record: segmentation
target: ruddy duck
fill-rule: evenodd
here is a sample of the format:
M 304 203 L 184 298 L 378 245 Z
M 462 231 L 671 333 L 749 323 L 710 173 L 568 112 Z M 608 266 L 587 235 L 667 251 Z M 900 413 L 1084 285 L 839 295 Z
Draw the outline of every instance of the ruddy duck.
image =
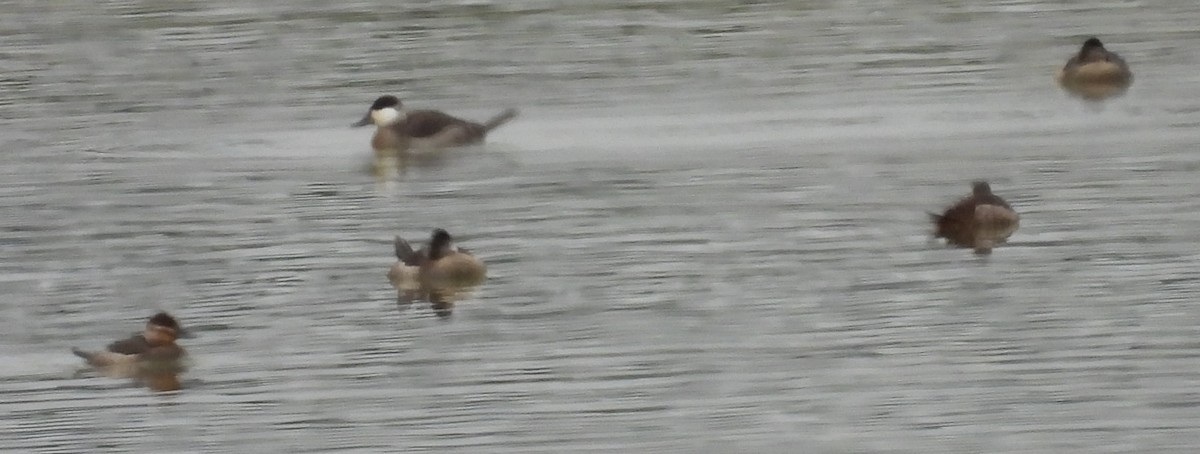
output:
M 402 305 L 422 296 L 427 296 L 439 316 L 449 316 L 455 299 L 467 290 L 482 283 L 486 278 L 486 267 L 482 261 L 467 250 L 456 246 L 448 232 L 440 228 L 434 230 L 428 244 L 420 250 L 414 250 L 410 244 L 399 236 L 395 238 L 394 249 L 398 262 L 392 266 L 388 273 L 389 280 L 398 291 L 398 300 Z
M 1093 37 L 1086 40 L 1076 55 L 1072 56 L 1056 75 L 1057 82 L 1067 91 L 1087 99 L 1101 99 L 1121 94 L 1131 85 L 1133 76 L 1125 61 L 1115 53 L 1107 50 L 1098 38 Z
M 142 333 L 134 335 L 130 338 L 114 342 L 108 345 L 105 351 L 87 352 L 75 348 L 71 349 L 74 354 L 86 360 L 88 364 L 107 375 L 117 377 L 142 379 L 153 387 L 159 389 L 153 384 L 174 383 L 178 385 L 175 375 L 184 370 L 184 361 L 187 355 L 186 351 L 175 342 L 183 330 L 175 319 L 165 312 L 159 312 L 148 320 Z
M 377 128 L 371 142 L 377 157 L 407 157 L 415 151 L 434 151 L 449 147 L 469 145 L 483 142 L 488 132 L 506 123 L 517 116 L 517 111 L 511 108 L 507 109 L 481 124 L 461 119 L 436 110 L 403 110 L 400 100 L 396 96 L 384 95 L 375 100 L 364 117 L 351 126 L 358 127 L 374 124 Z
M 974 248 L 976 253 L 983 254 L 989 253 L 995 244 L 1002 243 L 1017 230 L 1019 223 L 1019 215 L 1001 198 L 993 194 L 988 183 L 984 181 L 975 181 L 973 185 L 973 192 L 947 209 L 940 215 L 930 213 L 935 229 L 934 238 L 946 238 L 948 244 L 957 246 Z

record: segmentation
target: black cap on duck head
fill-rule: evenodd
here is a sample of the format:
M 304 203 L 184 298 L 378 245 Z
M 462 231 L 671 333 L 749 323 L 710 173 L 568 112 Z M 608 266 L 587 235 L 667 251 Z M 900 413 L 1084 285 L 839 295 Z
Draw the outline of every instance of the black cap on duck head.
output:
M 150 318 L 147 323 L 153 325 L 173 329 L 178 337 L 191 337 L 190 333 L 182 328 L 174 317 L 165 312 L 159 312 Z
M 1103 45 L 1099 39 L 1095 37 L 1091 37 L 1084 42 L 1082 49 L 1084 51 L 1097 48 L 1103 49 Z
M 973 190 L 973 194 L 977 196 L 989 195 L 992 193 L 989 184 L 985 181 L 980 180 L 972 183 Z
M 438 228 L 433 231 L 429 245 L 429 257 L 432 259 L 437 259 L 445 254 L 452 241 L 452 237 L 446 230 Z
M 165 312 L 159 312 L 150 318 L 148 322 L 150 324 L 178 330 L 180 327 L 176 319 L 167 313 Z
M 370 110 L 377 110 L 390 107 L 399 108 L 401 102 L 397 97 L 390 95 L 384 95 L 377 98 L 371 106 Z

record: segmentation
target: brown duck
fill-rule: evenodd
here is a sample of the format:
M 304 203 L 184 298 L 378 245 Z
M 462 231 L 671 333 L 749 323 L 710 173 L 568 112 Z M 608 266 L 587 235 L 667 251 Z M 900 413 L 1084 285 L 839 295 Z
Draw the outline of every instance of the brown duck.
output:
M 1087 99 L 1097 100 L 1121 94 L 1131 85 L 1133 76 L 1125 60 L 1115 53 L 1107 50 L 1098 38 L 1093 37 L 1086 40 L 1077 53 L 1069 59 L 1056 75 L 1056 79 L 1060 85 L 1069 92 Z
M 136 378 L 155 390 L 173 390 L 179 388 L 177 374 L 185 370 L 186 350 L 175 342 L 184 332 L 175 318 L 165 312 L 160 312 L 151 317 L 147 322 L 142 333 L 109 344 L 105 351 L 87 352 L 73 347 L 72 352 L 105 375 L 124 378 Z
M 1002 243 L 1017 230 L 1019 223 L 1019 216 L 1006 201 L 992 193 L 989 183 L 977 180 L 973 185 L 972 194 L 962 199 L 947 209 L 940 215 L 932 213 L 930 215 L 935 226 L 934 238 L 946 238 L 948 244 L 963 247 L 975 248 L 976 253 L 988 254 L 996 244 Z
M 469 251 L 455 245 L 451 236 L 446 230 L 438 228 L 432 232 L 429 243 L 419 250 L 414 250 L 410 244 L 402 238 L 397 236 L 394 243 L 394 251 L 398 261 L 390 269 L 388 273 L 389 280 L 398 291 L 398 301 L 404 304 L 421 297 L 427 297 L 441 317 L 450 315 L 454 300 L 467 290 L 482 283 L 486 278 L 486 265 Z
M 377 157 L 406 157 L 410 155 L 437 151 L 445 148 L 482 143 L 489 132 L 515 118 L 519 112 L 511 108 L 504 110 L 482 124 L 458 118 L 437 110 L 403 110 L 400 99 L 391 95 L 385 95 L 376 99 L 362 119 L 351 126 L 358 127 L 373 124 L 377 127 L 370 143 Z

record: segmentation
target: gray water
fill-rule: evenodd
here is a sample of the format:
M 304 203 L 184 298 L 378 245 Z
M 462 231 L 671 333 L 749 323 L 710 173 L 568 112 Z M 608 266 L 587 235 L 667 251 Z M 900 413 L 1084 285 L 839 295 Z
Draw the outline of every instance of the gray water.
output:
M 1200 310 L 1195 307 L 1199 287 L 1200 187 L 1197 2 L 1184 0 L 1087 2 L 797 1 L 603 1 L 271 2 L 150 0 L 102 2 L 0 1 L 0 202 L 0 358 L 0 449 L 16 452 L 811 452 L 816 453 L 1193 452 L 1200 443 Z M 480 146 L 380 182 L 367 173 L 369 130 L 347 128 L 383 93 L 476 120 L 513 105 L 523 114 Z M 422 241 L 433 227 L 446 227 L 488 263 L 490 278 L 445 321 L 421 304 L 400 310 L 386 278 L 393 234 Z M 194 358 L 182 391 L 165 394 L 83 371 L 69 347 L 97 348 L 134 330 L 156 309 L 170 310 L 198 335 L 183 342 Z M 965 194 L 976 178 L 984 178 L 1023 215 L 1020 231 L 988 258 L 930 242 L 926 216 Z M 1054 86 L 1052 73 L 1092 34 L 1129 60 L 1137 78 L 1127 95 L 1098 105 L 1073 99 Z

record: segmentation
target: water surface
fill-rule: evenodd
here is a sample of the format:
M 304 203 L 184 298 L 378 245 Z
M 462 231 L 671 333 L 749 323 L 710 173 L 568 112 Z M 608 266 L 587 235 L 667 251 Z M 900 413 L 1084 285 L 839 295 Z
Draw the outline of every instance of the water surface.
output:
M 22 452 L 800 452 L 1192 452 L 1200 439 L 1196 261 L 1200 227 L 1195 129 L 1200 122 L 1194 2 L 1013 1 L 980 6 L 941 2 L 548 1 L 294 2 L 285 6 L 171 0 L 132 2 L 0 2 L 5 72 L 0 78 L 0 199 L 8 216 L 0 217 L 0 352 L 9 362 L 0 378 L 0 449 Z M 382 182 L 365 173 L 369 131 L 347 127 L 382 92 L 477 120 L 514 105 L 523 115 L 490 136 L 488 144 Z M 425 305 L 398 310 L 386 278 L 393 234 L 420 240 L 443 226 L 489 263 L 490 280 L 443 321 Z M 136 328 L 156 309 L 171 310 L 199 335 L 184 342 L 195 358 L 183 391 L 165 395 L 83 372 L 68 347 L 97 347 Z M 926 215 L 964 195 L 975 178 L 985 178 L 1022 213 L 1022 226 L 1010 242 L 985 259 L 929 241 Z M 1093 33 L 1130 61 L 1137 78 L 1126 96 L 1101 104 L 1082 103 L 1053 86 L 1052 72 Z

